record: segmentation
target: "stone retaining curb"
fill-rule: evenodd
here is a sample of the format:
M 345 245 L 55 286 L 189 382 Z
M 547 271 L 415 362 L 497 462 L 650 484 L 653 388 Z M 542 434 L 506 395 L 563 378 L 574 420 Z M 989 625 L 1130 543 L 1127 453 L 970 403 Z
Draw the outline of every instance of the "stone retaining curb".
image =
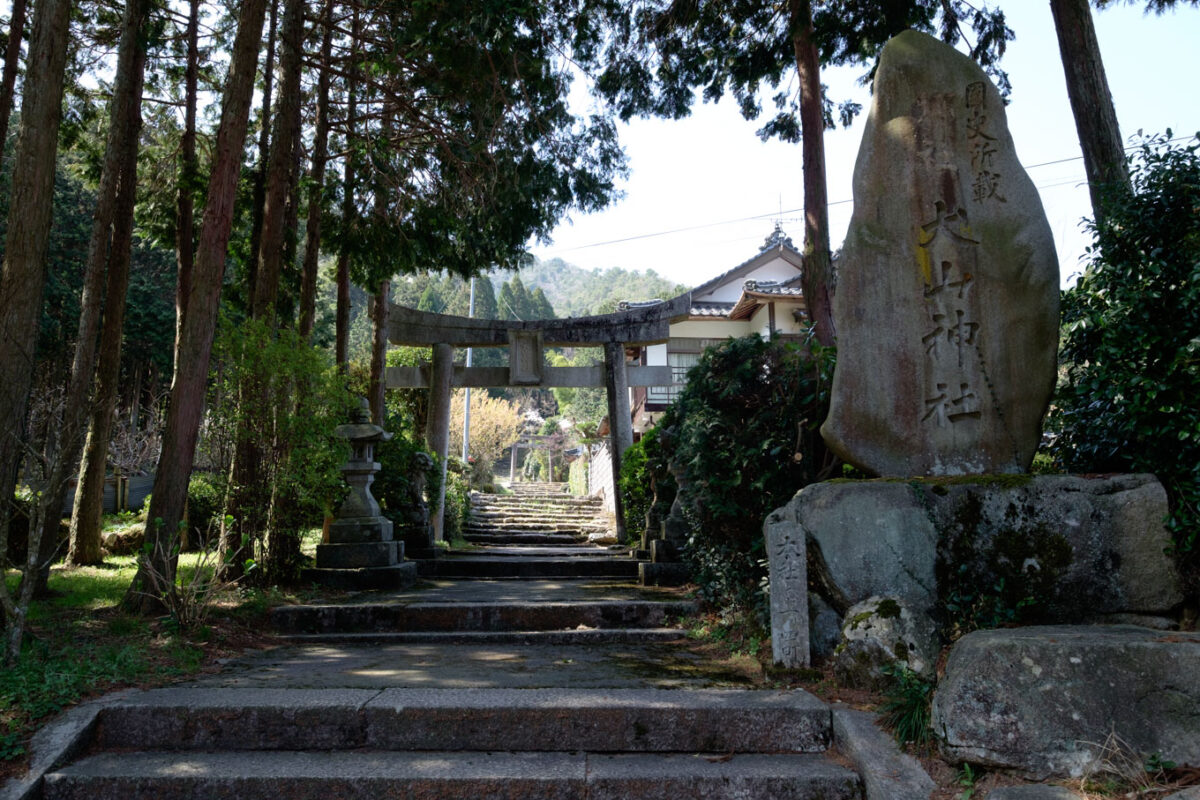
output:
M 101 711 L 107 707 L 129 699 L 139 694 L 141 690 L 131 689 L 112 693 L 97 700 L 81 704 L 68 710 L 53 722 L 37 731 L 30 744 L 31 755 L 30 764 L 25 775 L 8 781 L 0 789 L 0 800 L 40 800 L 45 775 L 62 767 L 81 754 L 92 743 Z
M 876 725 L 876 715 L 835 705 L 831 706 L 834 743 L 839 750 L 850 759 L 863 782 L 866 800 L 929 800 L 936 786 L 916 759 L 900 751 L 894 740 Z

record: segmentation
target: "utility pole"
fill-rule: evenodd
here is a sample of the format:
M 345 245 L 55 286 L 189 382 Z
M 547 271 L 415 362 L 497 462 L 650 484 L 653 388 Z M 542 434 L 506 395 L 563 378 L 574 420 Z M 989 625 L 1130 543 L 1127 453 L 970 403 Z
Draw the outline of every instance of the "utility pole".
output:
M 462 451 L 462 458 L 465 464 L 469 454 L 471 388 L 467 387 L 465 391 L 463 440 Z M 468 317 L 473 319 L 475 303 L 475 279 L 473 276 L 470 280 L 470 288 Z M 466 353 L 466 367 L 470 368 L 472 364 L 472 348 L 468 347 Z

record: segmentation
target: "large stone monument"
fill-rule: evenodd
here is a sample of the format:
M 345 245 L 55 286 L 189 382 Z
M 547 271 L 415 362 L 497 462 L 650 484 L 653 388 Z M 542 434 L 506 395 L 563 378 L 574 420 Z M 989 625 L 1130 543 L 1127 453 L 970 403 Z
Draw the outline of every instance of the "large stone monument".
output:
M 836 454 L 862 469 L 884 476 L 952 475 L 1027 471 L 1039 442 L 1042 421 L 1055 383 L 1058 330 L 1059 275 L 1053 239 L 1038 194 L 1017 159 L 999 92 L 971 59 L 926 34 L 908 30 L 891 40 L 882 52 L 874 84 L 874 96 L 854 174 L 854 212 L 843 252 L 834 307 L 839 355 L 829 415 L 821 431 Z
M 404 555 L 403 543 L 393 540 L 393 524 L 383 514 L 369 488 L 381 466 L 374 459 L 374 447 L 377 442 L 389 440 L 392 435 L 370 421 L 367 401 L 363 399 L 353 415 L 351 424 L 338 425 L 334 434 L 350 443 L 351 456 L 341 470 L 351 489 L 329 529 L 328 541 L 317 546 L 316 568 L 303 571 L 303 578 L 337 588 L 392 588 L 410 584 L 416 580 L 416 564 L 402 562 Z

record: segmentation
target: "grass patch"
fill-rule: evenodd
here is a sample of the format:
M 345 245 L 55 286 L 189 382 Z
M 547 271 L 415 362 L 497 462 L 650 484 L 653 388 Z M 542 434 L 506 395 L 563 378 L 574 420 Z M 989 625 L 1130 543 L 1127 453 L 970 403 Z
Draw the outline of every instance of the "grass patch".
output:
M 159 686 L 198 673 L 217 658 L 242 653 L 247 648 L 272 643 L 262 632 L 267 609 L 292 599 L 278 590 L 229 590 L 214 599 L 216 608 L 208 624 L 185 632 L 168 617 L 155 619 L 126 615 L 117 606 L 137 571 L 134 557 L 110 557 L 102 567 L 53 567 L 49 581 L 50 597 L 32 604 L 20 661 L 14 667 L 0 670 L 0 780 L 20 772 L 32 733 L 56 713 L 78 702 L 118 688 Z M 186 577 L 195 571 L 201 555 L 186 552 L 180 556 L 179 572 Z M 13 571 L 3 577 L 14 588 L 19 576 Z

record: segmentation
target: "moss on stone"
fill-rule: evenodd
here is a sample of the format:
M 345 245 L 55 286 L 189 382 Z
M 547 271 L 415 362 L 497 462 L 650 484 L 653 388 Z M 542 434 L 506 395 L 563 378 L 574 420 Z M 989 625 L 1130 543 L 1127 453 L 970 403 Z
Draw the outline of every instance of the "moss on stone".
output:
M 880 618 L 888 619 L 889 618 L 899 618 L 901 615 L 901 609 L 898 603 L 892 598 L 885 598 L 877 604 L 875 612 Z

